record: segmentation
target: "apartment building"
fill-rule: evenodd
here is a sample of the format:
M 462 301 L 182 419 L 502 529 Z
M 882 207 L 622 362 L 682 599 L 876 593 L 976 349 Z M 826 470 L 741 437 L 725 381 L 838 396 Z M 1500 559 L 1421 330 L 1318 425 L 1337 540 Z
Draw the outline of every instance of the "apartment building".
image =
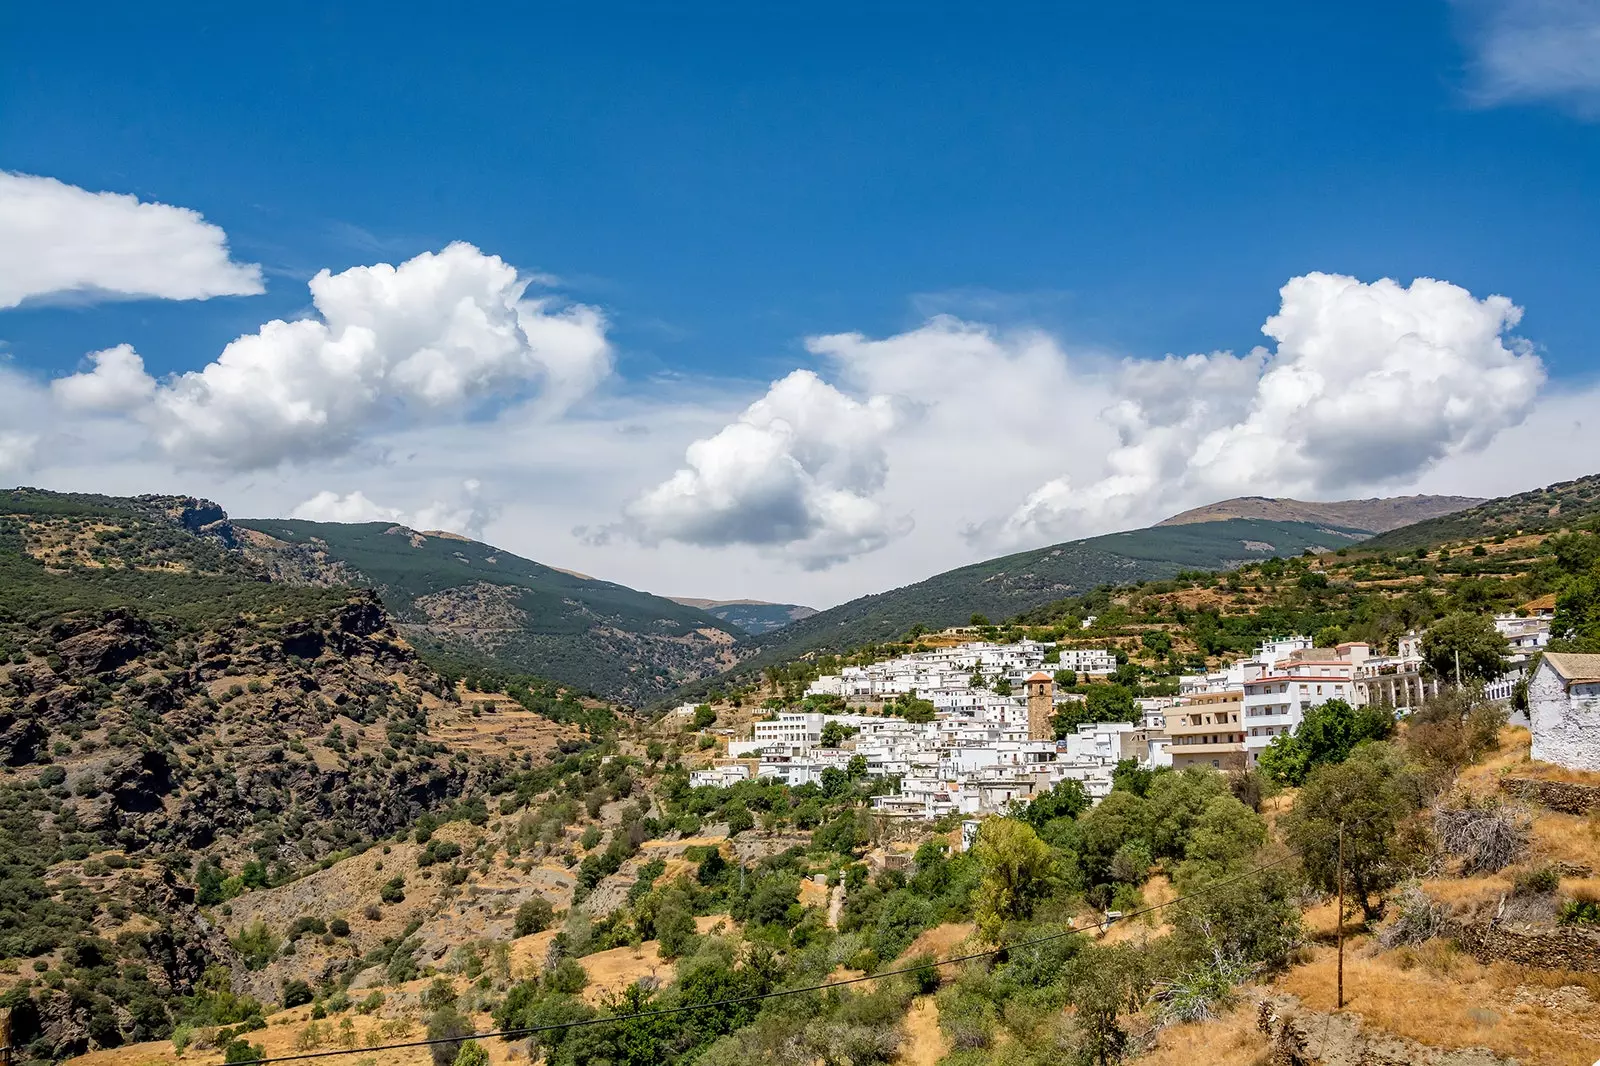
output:
M 1241 769 L 1247 765 L 1244 693 L 1242 689 L 1196 694 L 1185 703 L 1168 709 L 1164 719 L 1172 767 L 1178 769 L 1198 765 L 1224 770 Z

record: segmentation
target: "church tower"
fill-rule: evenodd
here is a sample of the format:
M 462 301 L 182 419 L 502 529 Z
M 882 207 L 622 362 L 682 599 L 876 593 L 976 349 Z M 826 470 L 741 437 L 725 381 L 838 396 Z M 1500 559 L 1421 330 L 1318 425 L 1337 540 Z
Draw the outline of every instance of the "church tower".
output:
M 1053 681 L 1050 675 L 1040 671 L 1029 676 L 1025 681 L 1028 712 L 1029 739 L 1033 741 L 1046 741 L 1055 739 L 1053 719 L 1054 712 L 1053 697 Z

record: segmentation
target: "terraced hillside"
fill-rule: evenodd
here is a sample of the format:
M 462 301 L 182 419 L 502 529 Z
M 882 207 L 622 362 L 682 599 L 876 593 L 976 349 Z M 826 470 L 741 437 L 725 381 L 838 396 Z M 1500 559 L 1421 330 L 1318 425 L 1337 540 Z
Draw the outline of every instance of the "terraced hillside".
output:
M 1600 515 L 1600 473 L 1506 497 L 1490 500 L 1458 512 L 1409 525 L 1381 534 L 1372 541 L 1373 548 L 1407 549 L 1455 541 L 1551 530 L 1573 525 Z
M 757 655 L 741 669 L 762 667 L 817 650 L 839 651 L 864 644 L 899 638 L 916 624 L 932 629 L 966 624 L 974 613 L 999 621 L 1063 597 L 1102 586 L 1169 577 L 1186 570 L 1218 570 L 1261 559 L 1337 549 L 1366 539 L 1366 531 L 1313 524 L 1234 519 L 1223 521 L 1155 527 L 1065 543 L 969 565 L 902 588 L 853 600 L 802 620 L 752 642 Z
M 245 553 L 282 580 L 311 584 L 350 582 L 374 587 L 405 633 L 424 653 L 443 652 L 460 662 L 486 664 L 503 673 L 523 673 L 545 677 L 613 699 L 638 704 L 661 696 L 676 686 L 724 669 L 736 662 L 733 644 L 742 633 L 738 626 L 699 609 L 619 585 L 559 570 L 457 535 L 416 531 L 389 523 L 339 524 L 283 519 L 234 520 Z

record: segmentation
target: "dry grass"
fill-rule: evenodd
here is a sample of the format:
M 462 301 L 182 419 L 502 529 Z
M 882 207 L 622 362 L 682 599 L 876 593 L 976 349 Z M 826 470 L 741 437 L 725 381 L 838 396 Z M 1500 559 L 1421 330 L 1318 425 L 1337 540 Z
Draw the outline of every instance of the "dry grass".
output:
M 1362 1014 L 1365 1024 L 1442 1049 L 1483 1046 L 1532 1066 L 1590 1066 L 1600 1054 L 1600 1012 L 1586 984 L 1588 975 L 1546 976 L 1538 987 L 1527 987 L 1518 968 L 1484 966 L 1441 941 L 1374 955 L 1359 940 L 1347 947 L 1345 967 L 1346 1009 Z M 1335 1009 L 1335 952 L 1328 946 L 1314 948 L 1309 962 L 1288 972 L 1276 986 L 1299 997 L 1308 1008 L 1325 1012 Z M 1564 982 L 1552 991 L 1546 986 L 1555 979 Z
M 904 1023 L 905 1035 L 895 1060 L 908 1066 L 934 1066 L 950 1052 L 949 1044 L 939 1025 L 939 1011 L 933 996 L 919 996 L 912 1003 Z
M 1135 1060 L 1142 1066 L 1255 1066 L 1265 1061 L 1269 1040 L 1257 1029 L 1254 1006 L 1241 1006 L 1215 1020 L 1171 1026 L 1159 1032 L 1153 1050 Z

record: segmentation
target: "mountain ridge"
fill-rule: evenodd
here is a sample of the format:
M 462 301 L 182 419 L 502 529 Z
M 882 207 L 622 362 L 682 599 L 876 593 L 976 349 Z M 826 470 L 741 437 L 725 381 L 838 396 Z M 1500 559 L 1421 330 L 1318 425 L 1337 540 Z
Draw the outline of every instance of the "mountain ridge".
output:
M 1485 498 L 1441 495 L 1411 495 L 1321 502 L 1257 496 L 1236 497 L 1190 509 L 1156 523 L 1156 527 L 1202 523 L 1238 518 L 1278 521 L 1321 523 L 1364 530 L 1376 534 L 1468 509 L 1488 502 Z

